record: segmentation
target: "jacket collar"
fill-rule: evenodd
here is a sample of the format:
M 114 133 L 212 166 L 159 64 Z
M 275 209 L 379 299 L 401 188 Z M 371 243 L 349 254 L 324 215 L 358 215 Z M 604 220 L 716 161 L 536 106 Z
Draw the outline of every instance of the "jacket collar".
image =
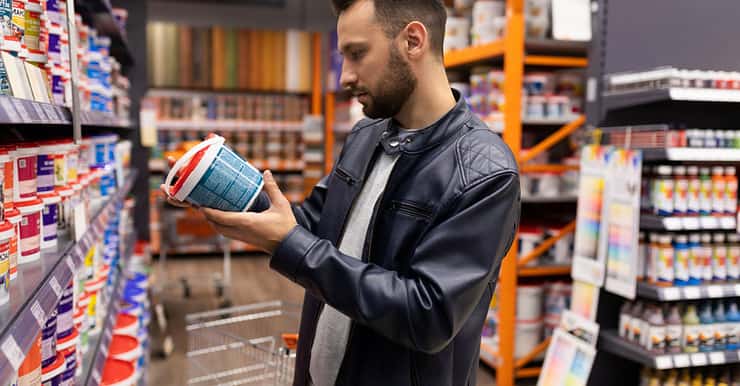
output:
M 422 152 L 444 141 L 456 132 L 470 117 L 469 110 L 465 101 L 458 90 L 452 89 L 453 94 L 456 100 L 456 105 L 446 114 L 433 124 L 423 129 L 413 131 L 401 130 L 398 123 L 394 120 L 390 119 L 385 123 L 386 127 L 381 136 L 381 145 L 385 152 L 390 155 L 401 153 L 413 154 Z

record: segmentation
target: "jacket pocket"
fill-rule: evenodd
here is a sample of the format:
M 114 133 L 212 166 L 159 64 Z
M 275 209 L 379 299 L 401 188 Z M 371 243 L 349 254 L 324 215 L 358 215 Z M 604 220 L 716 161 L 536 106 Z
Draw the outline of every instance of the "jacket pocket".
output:
M 340 167 L 336 167 L 334 171 L 334 175 L 339 179 L 344 182 L 348 185 L 352 186 L 353 185 L 357 182 L 349 173 L 345 171 Z
M 404 215 L 418 219 L 424 220 L 428 220 L 432 217 L 433 211 L 428 207 L 426 207 L 414 202 L 408 201 L 402 201 L 394 200 L 391 205 L 391 210 L 400 214 Z

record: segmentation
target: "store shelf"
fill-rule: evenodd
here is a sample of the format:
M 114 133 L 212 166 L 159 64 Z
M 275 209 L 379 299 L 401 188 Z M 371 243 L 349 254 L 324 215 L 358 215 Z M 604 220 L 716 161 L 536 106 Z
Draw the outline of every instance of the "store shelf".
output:
M 740 149 L 720 148 L 667 148 L 665 149 L 646 149 L 642 150 L 643 154 L 644 161 L 674 161 L 697 162 L 740 162 Z
M 573 203 L 577 203 L 579 197 L 575 196 L 570 196 L 548 197 L 538 197 L 521 197 L 522 203 L 541 204 L 552 204 Z
M 311 93 L 307 91 L 285 90 L 261 90 L 253 89 L 231 88 L 221 88 L 217 89 L 211 88 L 183 87 L 163 87 L 161 88 L 149 88 L 147 92 L 147 97 L 188 97 L 197 96 L 228 95 L 268 95 L 270 94 L 285 95 L 306 96 Z
M 736 297 L 740 297 L 740 283 L 730 283 L 684 286 L 685 287 L 662 286 L 641 281 L 637 282 L 637 295 L 642 298 L 660 301 L 674 301 L 685 300 L 708 299 Z
M 108 353 L 109 346 L 113 335 L 113 331 L 120 308 L 120 300 L 124 290 L 126 282 L 120 266 L 111 269 L 111 273 L 114 277 L 113 286 L 107 288 L 109 292 L 105 297 L 109 302 L 98 309 L 105 309 L 104 322 L 99 334 L 90 337 L 88 353 L 84 354 L 82 363 L 83 369 L 83 373 L 78 379 L 78 384 L 83 385 L 99 385 L 101 380 L 103 369 Z M 133 232 L 127 245 L 127 251 L 122 256 L 127 260 L 132 254 L 135 240 Z
M 525 43 L 526 54 L 523 64 L 533 66 L 578 67 L 587 67 L 586 57 L 589 44 L 584 42 L 561 41 L 548 39 L 528 39 Z M 484 45 L 474 46 L 463 49 L 451 51 L 445 54 L 444 63 L 446 68 L 469 66 L 486 63 L 495 60 L 501 60 L 505 53 L 505 40 L 501 39 Z
M 71 112 L 67 107 L 6 96 L 0 96 L 0 124 L 19 124 L 42 125 L 72 125 Z M 130 128 L 131 124 L 128 120 L 120 119 L 109 113 L 95 112 L 83 112 L 80 113 L 81 124 L 88 126 L 118 128 Z
M 63 287 L 72 279 L 75 268 L 83 264 L 84 256 L 96 239 L 104 230 L 107 221 L 114 212 L 116 203 L 124 199 L 132 187 L 137 173 L 132 171 L 125 184 L 96 214 L 79 242 L 74 242 L 67 239 L 59 240 L 59 245 L 56 251 L 45 251 L 39 261 L 18 266 L 18 278 L 11 282 L 11 301 L 0 308 L 0 379 L 9 379 L 14 374 L 41 328 L 47 315 L 55 308 L 63 292 Z
M 542 119 L 523 117 L 522 120 L 522 126 L 563 126 L 570 123 L 579 118 L 578 116 L 573 116 L 571 117 L 567 117 L 554 119 L 550 119 L 546 118 Z
M 601 331 L 599 342 L 599 349 L 655 369 L 661 370 L 688 367 L 699 367 L 713 365 L 731 364 L 740 362 L 740 352 L 736 351 L 724 351 L 704 353 L 697 353 L 689 354 L 685 353 L 677 354 L 653 354 L 641 347 L 625 340 L 620 337 L 616 331 L 613 330 Z
M 607 111 L 628 108 L 652 103 L 673 101 L 698 102 L 735 103 L 740 102 L 740 90 L 718 89 L 676 88 L 667 88 L 665 89 L 642 90 L 618 92 L 609 92 L 604 94 L 603 101 L 603 105 Z
M 160 130 L 208 130 L 212 129 L 217 130 L 261 131 L 274 130 L 289 131 L 298 132 L 303 131 L 304 126 L 303 122 L 263 121 L 225 120 L 200 120 L 196 121 L 182 120 L 157 120 L 157 128 Z
M 110 53 L 122 66 L 124 71 L 134 65 L 134 59 L 125 34 L 120 28 L 112 14 L 112 6 L 108 0 L 76 0 L 76 10 L 82 15 L 85 22 L 92 24 L 97 30 L 99 34 L 110 37 L 111 41 Z
M 714 217 L 710 216 L 698 217 L 665 217 L 654 215 L 641 215 L 640 220 L 640 228 L 644 230 L 680 231 L 685 230 L 689 231 L 694 230 L 732 230 L 736 229 L 736 220 L 734 216 L 728 216 Z
M 493 346 L 482 339 L 480 347 L 480 361 L 482 362 L 490 368 L 494 370 L 497 366 L 497 350 Z
M 549 266 L 544 266 L 522 267 L 518 268 L 518 277 L 533 277 L 556 276 L 565 276 L 570 275 L 571 271 L 571 265 L 553 265 Z

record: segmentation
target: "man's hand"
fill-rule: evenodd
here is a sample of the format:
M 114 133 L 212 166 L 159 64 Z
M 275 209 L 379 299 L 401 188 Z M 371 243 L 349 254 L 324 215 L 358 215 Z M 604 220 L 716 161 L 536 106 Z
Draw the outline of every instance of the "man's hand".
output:
M 206 208 L 200 209 L 217 232 L 229 238 L 242 241 L 252 245 L 268 253 L 273 254 L 279 245 L 297 224 L 289 202 L 279 189 L 270 171 L 264 171 L 264 178 L 265 182 L 264 189 L 271 201 L 271 207 L 262 213 L 226 212 L 214 209 Z
M 170 197 L 167 187 L 162 183 L 160 186 L 161 191 L 164 193 L 167 203 L 173 206 L 183 208 L 191 207 L 192 205 L 187 202 L 180 201 L 175 199 L 174 197 Z M 177 161 L 172 157 L 168 157 L 167 159 L 170 169 Z

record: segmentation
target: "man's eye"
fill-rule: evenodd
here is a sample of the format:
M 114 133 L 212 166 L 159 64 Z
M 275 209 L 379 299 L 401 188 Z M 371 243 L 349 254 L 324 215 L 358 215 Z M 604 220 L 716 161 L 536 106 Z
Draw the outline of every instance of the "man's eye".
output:
M 354 51 L 350 52 L 350 58 L 353 60 L 358 60 L 362 58 L 364 54 L 364 51 Z

